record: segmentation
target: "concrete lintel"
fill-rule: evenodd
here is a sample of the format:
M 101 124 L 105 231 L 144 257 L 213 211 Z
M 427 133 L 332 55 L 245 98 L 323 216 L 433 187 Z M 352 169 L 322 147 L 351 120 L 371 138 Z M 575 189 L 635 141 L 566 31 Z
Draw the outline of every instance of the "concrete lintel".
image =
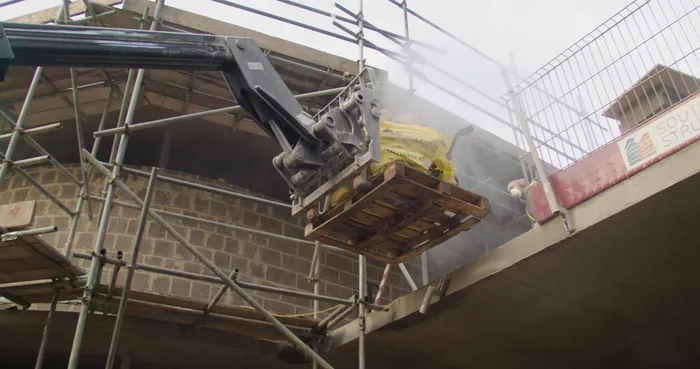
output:
M 36 201 L 27 201 L 8 204 L 0 206 L 0 227 L 10 230 L 13 229 L 28 227 L 32 224 L 36 206 Z
M 700 154 L 700 144 L 695 143 L 638 174 L 572 209 L 571 212 L 577 231 L 570 236 L 565 232 L 562 220 L 558 217 L 543 225 L 538 226 L 516 238 L 490 253 L 448 275 L 450 282 L 444 298 L 466 293 L 467 288 L 518 263 L 560 243 L 570 237 L 577 237 L 584 230 L 698 173 L 700 168 L 697 164 L 697 158 Z M 366 319 L 367 333 L 381 329 L 410 316 L 417 316 L 426 288 L 424 287 L 419 290 L 397 299 L 387 312 L 372 312 Z M 352 322 L 331 332 L 327 350 L 349 343 L 357 338 L 357 324 Z M 439 306 L 440 299 L 434 297 L 431 304 Z M 430 319 L 430 309 L 428 315 L 421 319 Z

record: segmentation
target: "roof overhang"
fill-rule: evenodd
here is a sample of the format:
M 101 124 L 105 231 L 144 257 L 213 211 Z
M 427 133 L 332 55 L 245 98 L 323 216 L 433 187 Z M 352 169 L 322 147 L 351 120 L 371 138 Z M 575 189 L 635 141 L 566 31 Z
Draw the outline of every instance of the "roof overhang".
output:
M 649 91 L 653 91 L 660 85 L 667 89 L 672 89 L 680 95 L 689 96 L 697 91 L 700 85 L 700 81 L 692 76 L 661 64 L 657 64 L 637 81 L 634 86 L 626 91 L 619 97 L 615 101 L 611 102 L 607 109 L 603 111 L 603 116 L 620 121 L 635 101 L 641 101 L 652 98 L 649 94 Z

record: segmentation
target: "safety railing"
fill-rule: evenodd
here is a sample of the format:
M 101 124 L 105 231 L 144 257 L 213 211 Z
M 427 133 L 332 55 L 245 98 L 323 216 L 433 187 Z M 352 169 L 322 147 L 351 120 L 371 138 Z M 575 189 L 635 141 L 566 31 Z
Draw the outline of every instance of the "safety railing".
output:
M 566 168 L 636 127 L 671 109 L 700 90 L 700 82 L 696 76 L 700 71 L 700 33 L 697 25 L 700 21 L 700 0 L 635 0 L 530 76 L 517 84 L 501 98 L 512 107 L 520 106 L 525 120 L 540 123 L 531 127 L 531 137 L 517 132 L 516 143 L 542 160 L 548 173 Z M 528 140 L 534 141 L 534 151 L 527 146 Z M 529 157 L 526 161 L 531 164 L 536 158 Z

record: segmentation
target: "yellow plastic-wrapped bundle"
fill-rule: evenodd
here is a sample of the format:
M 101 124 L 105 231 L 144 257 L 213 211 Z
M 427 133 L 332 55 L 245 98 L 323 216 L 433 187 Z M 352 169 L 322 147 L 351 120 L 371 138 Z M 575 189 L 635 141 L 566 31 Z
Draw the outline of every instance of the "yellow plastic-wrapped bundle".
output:
M 370 172 L 372 177 L 380 173 L 391 163 L 400 162 L 419 170 L 432 175 L 448 183 L 456 184 L 451 161 L 447 157 L 448 151 L 451 144 L 451 139 L 435 130 L 421 125 L 419 121 L 412 116 L 404 116 L 397 119 L 385 112 L 380 121 L 380 134 L 381 158 L 378 163 L 373 163 L 370 167 Z M 354 191 L 351 179 L 336 190 L 331 197 L 331 204 L 334 206 L 348 197 Z

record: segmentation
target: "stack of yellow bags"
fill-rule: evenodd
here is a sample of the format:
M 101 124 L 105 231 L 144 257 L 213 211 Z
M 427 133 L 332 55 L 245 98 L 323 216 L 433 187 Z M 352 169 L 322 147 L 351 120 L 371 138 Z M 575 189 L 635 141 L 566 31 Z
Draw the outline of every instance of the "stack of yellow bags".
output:
M 451 161 L 447 157 L 451 143 L 451 139 L 435 130 L 424 126 L 417 117 L 410 115 L 395 117 L 387 111 L 383 111 L 380 120 L 380 134 L 381 158 L 378 163 L 373 163 L 370 167 L 371 177 L 379 174 L 391 163 L 400 162 L 426 173 L 430 174 L 441 180 L 452 184 L 456 184 Z M 339 187 L 331 196 L 331 206 L 334 206 L 345 199 L 353 192 L 352 181 L 350 180 Z

